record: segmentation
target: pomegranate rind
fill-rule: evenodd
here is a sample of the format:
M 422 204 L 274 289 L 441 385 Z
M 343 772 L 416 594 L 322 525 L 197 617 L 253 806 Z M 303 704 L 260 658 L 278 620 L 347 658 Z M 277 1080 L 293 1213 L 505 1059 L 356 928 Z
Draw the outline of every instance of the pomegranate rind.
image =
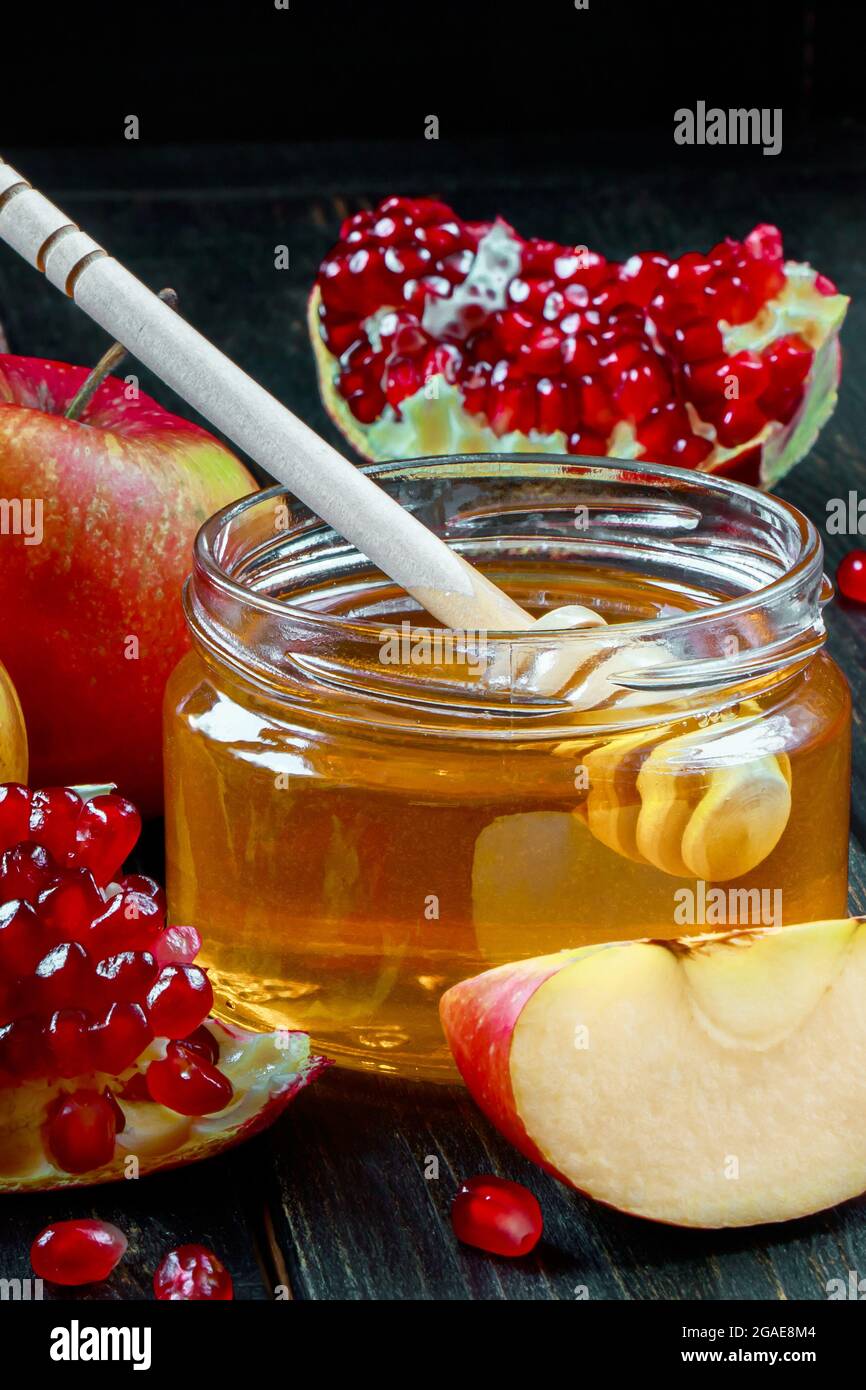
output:
M 797 333 L 815 350 L 798 409 L 789 422 L 769 420 L 755 437 L 728 449 L 720 444 L 713 426 L 700 419 L 690 402 L 687 406 L 698 434 L 708 439 L 713 449 L 698 466 L 699 471 L 718 472 L 770 489 L 809 453 L 836 406 L 841 369 L 838 335 L 850 301 L 842 294 L 825 294 L 816 288 L 817 274 L 807 263 L 785 262 L 785 289 L 763 306 L 756 319 L 731 329 L 720 323 L 727 353 L 760 349 L 789 333 Z M 340 367 L 339 358 L 330 352 L 321 332 L 321 291 L 315 283 L 308 301 L 308 327 L 323 405 L 335 426 L 360 456 L 370 462 L 476 453 L 568 453 L 566 433 L 516 430 L 497 435 L 484 416 L 467 411 L 460 388 L 438 375 L 400 402 L 399 415 L 389 404 L 370 425 L 357 420 L 337 389 Z M 606 457 L 670 463 L 668 458 L 656 458 L 639 443 L 634 426 L 627 420 L 618 421 L 606 442 Z
M 263 1034 L 248 1033 L 211 1019 L 205 1025 L 220 1045 L 219 1069 L 231 1080 L 235 1096 L 221 1112 L 196 1118 L 181 1116 L 151 1101 L 120 1100 L 126 1123 L 118 1137 L 112 1163 L 83 1174 L 69 1174 L 56 1167 L 46 1150 L 42 1133 L 47 1106 L 58 1094 L 84 1085 L 100 1091 L 106 1084 L 118 1095 L 131 1075 L 144 1070 L 150 1061 L 164 1053 L 165 1040 L 150 1047 L 133 1067 L 117 1079 L 104 1076 L 78 1078 L 58 1084 L 42 1081 L 0 1090 L 0 1193 L 34 1191 L 101 1184 L 179 1167 L 211 1157 L 249 1139 L 274 1123 L 294 1097 L 331 1063 L 327 1059 L 310 1055 L 309 1035 L 298 1031 Z

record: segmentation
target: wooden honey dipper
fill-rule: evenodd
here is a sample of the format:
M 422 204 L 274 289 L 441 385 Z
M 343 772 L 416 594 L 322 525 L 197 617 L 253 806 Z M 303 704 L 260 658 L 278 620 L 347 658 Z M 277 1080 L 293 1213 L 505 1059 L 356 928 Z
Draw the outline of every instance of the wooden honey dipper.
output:
M 605 620 L 592 610 L 575 605 L 535 619 L 313 431 L 138 280 L 9 165 L 0 159 L 0 237 L 198 412 L 411 595 L 445 627 L 466 632 L 550 630 L 602 625 Z M 564 687 L 575 669 L 590 655 L 585 651 L 548 663 L 531 684 L 533 694 L 552 695 Z

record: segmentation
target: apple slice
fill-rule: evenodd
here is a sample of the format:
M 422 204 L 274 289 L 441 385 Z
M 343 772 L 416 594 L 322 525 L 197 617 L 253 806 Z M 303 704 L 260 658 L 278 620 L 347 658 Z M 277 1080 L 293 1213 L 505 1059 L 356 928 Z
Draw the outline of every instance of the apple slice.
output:
M 737 1226 L 791 1219 L 819 1211 L 866 1191 L 866 1014 L 866 919 L 843 919 L 775 929 L 747 930 L 662 942 L 642 941 L 592 946 L 503 966 L 450 988 L 440 1001 L 441 1018 L 450 1047 L 470 1092 L 491 1120 L 522 1152 L 574 1187 L 617 1209 L 660 1221 L 695 1227 Z

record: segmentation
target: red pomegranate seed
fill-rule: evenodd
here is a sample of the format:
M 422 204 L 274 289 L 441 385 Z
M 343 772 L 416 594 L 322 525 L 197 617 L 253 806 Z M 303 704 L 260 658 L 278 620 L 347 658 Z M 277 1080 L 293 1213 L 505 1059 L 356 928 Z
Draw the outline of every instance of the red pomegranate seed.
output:
M 188 925 L 175 925 L 167 928 L 162 932 L 155 946 L 154 954 L 159 964 L 190 964 L 201 949 L 201 937 L 196 928 Z
M 97 959 L 128 950 L 154 951 L 164 924 L 164 911 L 159 900 L 136 891 L 125 889 L 111 897 L 103 912 L 93 920 L 91 932 L 86 939 L 91 955 Z
M 74 848 L 76 827 L 82 810 L 83 803 L 76 793 L 67 787 L 51 787 L 35 792 L 32 798 L 28 838 L 48 849 L 57 862 L 62 864 Z
M 115 1077 L 134 1063 L 153 1039 L 153 1031 L 142 1007 L 136 1002 L 120 1001 L 111 1005 L 103 1019 L 91 1025 L 88 1038 L 93 1068 Z
M 124 798 L 111 793 L 94 797 L 85 803 L 81 810 L 76 833 L 75 862 L 91 870 L 97 882 L 103 886 L 112 880 L 137 842 L 141 829 L 141 819 L 137 808 Z
M 74 1009 L 62 1009 L 52 1015 L 46 1031 L 46 1041 L 49 1049 L 53 1071 L 58 1077 L 69 1078 L 81 1075 L 91 1070 L 94 1065 L 90 1036 L 92 1021 L 87 1013 Z
M 92 923 L 105 909 L 105 902 L 90 871 L 83 869 L 61 869 L 51 884 L 40 893 L 37 902 L 37 909 L 42 925 L 62 940 L 77 940 L 83 944 Z
M 48 1074 L 51 1068 L 51 1058 L 42 1021 L 32 1016 L 24 1016 L 16 1019 L 0 1028 L 0 1072 L 18 1082 L 37 1079 Z
M 103 959 L 96 965 L 95 982 L 96 992 L 106 999 L 117 1001 L 142 1001 L 158 976 L 159 966 L 151 953 L 126 951 Z
M 220 1049 L 216 1038 L 206 1025 L 202 1025 L 182 1041 L 183 1047 L 201 1056 L 214 1065 L 218 1063 L 220 1055 Z
M 17 899 L 12 899 L 0 904 L 0 977 L 6 979 L 29 976 L 32 972 L 50 944 L 34 908 L 30 903 Z
M 81 1174 L 98 1169 L 111 1161 L 115 1150 L 116 1119 L 114 1109 L 104 1096 L 94 1090 L 79 1089 L 61 1098 L 51 1109 L 46 1125 L 46 1144 L 57 1166 L 68 1173 Z
M 92 967 L 86 950 L 77 942 L 66 942 L 56 945 L 38 962 L 31 980 L 26 983 L 27 995 L 32 1004 L 33 1011 L 45 1014 L 72 1006 L 82 1000 L 92 976 Z
M 169 1042 L 164 1059 L 150 1062 L 146 1074 L 148 1091 L 153 1100 L 182 1115 L 199 1116 L 214 1113 L 225 1108 L 232 1098 L 233 1089 L 228 1079 L 206 1059 L 186 1048 L 182 1043 Z
M 48 886 L 57 873 L 57 867 L 51 854 L 43 847 L 29 841 L 25 841 L 5 851 L 0 859 L 0 900 L 21 899 L 34 904 L 41 891 Z
M 164 915 L 166 908 L 166 898 L 165 889 L 155 880 L 147 875 L 139 874 L 129 874 L 119 880 L 119 887 L 128 893 L 135 893 L 152 900 L 158 905 L 160 910 Z
M 763 428 L 766 423 L 766 418 L 756 404 L 749 400 L 736 400 L 727 402 L 721 413 L 713 412 L 719 441 L 727 448 L 738 446 L 754 438 Z
M 233 1286 L 230 1274 L 215 1254 L 202 1245 L 188 1244 L 171 1251 L 161 1261 L 154 1276 L 154 1290 L 157 1300 L 165 1301 L 221 1300 L 226 1301 L 233 1299 Z
M 180 1040 L 196 1029 L 209 1014 L 213 1003 L 213 991 L 205 972 L 193 965 L 165 965 L 161 971 L 159 977 L 147 996 L 147 1011 L 151 1025 L 156 1036 Z
M 27 839 L 29 828 L 31 797 L 31 791 L 21 784 L 11 782 L 0 784 L 0 851 L 3 851 Z
M 814 354 L 810 346 L 795 333 L 779 339 L 770 345 L 763 353 L 763 359 L 768 368 L 773 387 L 799 387 L 804 381 L 811 367 Z
M 95 1219 L 77 1219 L 56 1222 L 44 1229 L 33 1242 L 30 1254 L 32 1267 L 37 1277 L 63 1286 L 74 1286 L 98 1282 L 108 1278 L 125 1253 L 128 1244 L 126 1236 L 115 1226 Z
M 854 550 L 845 555 L 837 569 L 836 578 L 839 589 L 847 598 L 859 603 L 866 603 L 866 550 Z
M 542 1212 L 536 1198 L 523 1185 L 492 1176 L 477 1176 L 462 1184 L 452 1206 L 452 1225 L 456 1236 L 462 1242 L 496 1255 L 518 1257 L 527 1254 L 537 1245 L 543 1230 Z

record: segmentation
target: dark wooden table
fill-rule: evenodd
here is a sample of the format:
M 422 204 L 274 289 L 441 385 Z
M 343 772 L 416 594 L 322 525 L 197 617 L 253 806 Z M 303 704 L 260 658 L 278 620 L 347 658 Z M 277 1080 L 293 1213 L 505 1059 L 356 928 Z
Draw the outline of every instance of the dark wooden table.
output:
M 231 1155 L 169 1175 L 95 1189 L 3 1199 L 0 1229 L 0 1276 L 27 1276 L 29 1242 L 48 1220 L 95 1214 L 120 1225 L 130 1236 L 130 1253 L 109 1283 L 81 1293 L 84 1299 L 149 1298 L 152 1270 L 167 1247 L 193 1239 L 212 1245 L 230 1267 L 239 1299 L 269 1300 L 281 1285 L 296 1299 L 824 1299 L 828 1279 L 866 1268 L 866 1200 L 782 1227 L 705 1233 L 664 1228 L 614 1213 L 574 1195 L 518 1156 L 480 1116 L 464 1092 L 332 1072 L 303 1094 L 270 1132 Z M 395 191 L 437 192 L 473 218 L 501 212 L 524 231 L 591 245 L 614 257 L 651 245 L 677 254 L 769 219 L 784 228 L 789 254 L 812 260 L 855 298 L 844 334 L 845 368 L 839 408 L 812 455 L 779 490 L 824 529 L 827 499 L 866 486 L 861 437 L 866 425 L 866 217 L 863 131 L 851 128 L 794 157 L 719 162 L 711 178 L 691 161 L 668 166 L 669 149 L 604 172 L 580 170 L 578 162 L 489 145 L 461 149 L 439 144 L 301 147 L 119 148 L 72 155 L 4 149 L 3 153 L 155 289 L 168 282 L 178 290 L 184 315 L 321 432 L 338 442 L 319 404 L 304 323 L 305 300 L 316 268 L 346 211 Z M 514 1264 L 458 1247 L 450 1233 L 449 1202 L 458 1180 L 480 1170 L 523 1181 L 536 1193 L 545 1211 L 546 1237 L 535 1255 Z M 0 249 L 0 311 L 15 351 L 78 362 L 96 359 L 105 346 L 99 331 L 9 252 Z M 830 647 L 854 686 L 855 736 L 851 868 L 852 907 L 866 910 L 866 760 L 862 755 L 866 610 L 837 601 L 829 615 Z M 855 539 L 828 537 L 828 572 Z M 290 269 L 274 270 L 274 247 L 288 245 Z M 439 1179 L 424 1178 L 428 1157 L 438 1158 Z M 159 827 L 149 832 L 151 863 L 158 857 Z M 144 386 L 165 401 L 167 392 L 143 375 Z

